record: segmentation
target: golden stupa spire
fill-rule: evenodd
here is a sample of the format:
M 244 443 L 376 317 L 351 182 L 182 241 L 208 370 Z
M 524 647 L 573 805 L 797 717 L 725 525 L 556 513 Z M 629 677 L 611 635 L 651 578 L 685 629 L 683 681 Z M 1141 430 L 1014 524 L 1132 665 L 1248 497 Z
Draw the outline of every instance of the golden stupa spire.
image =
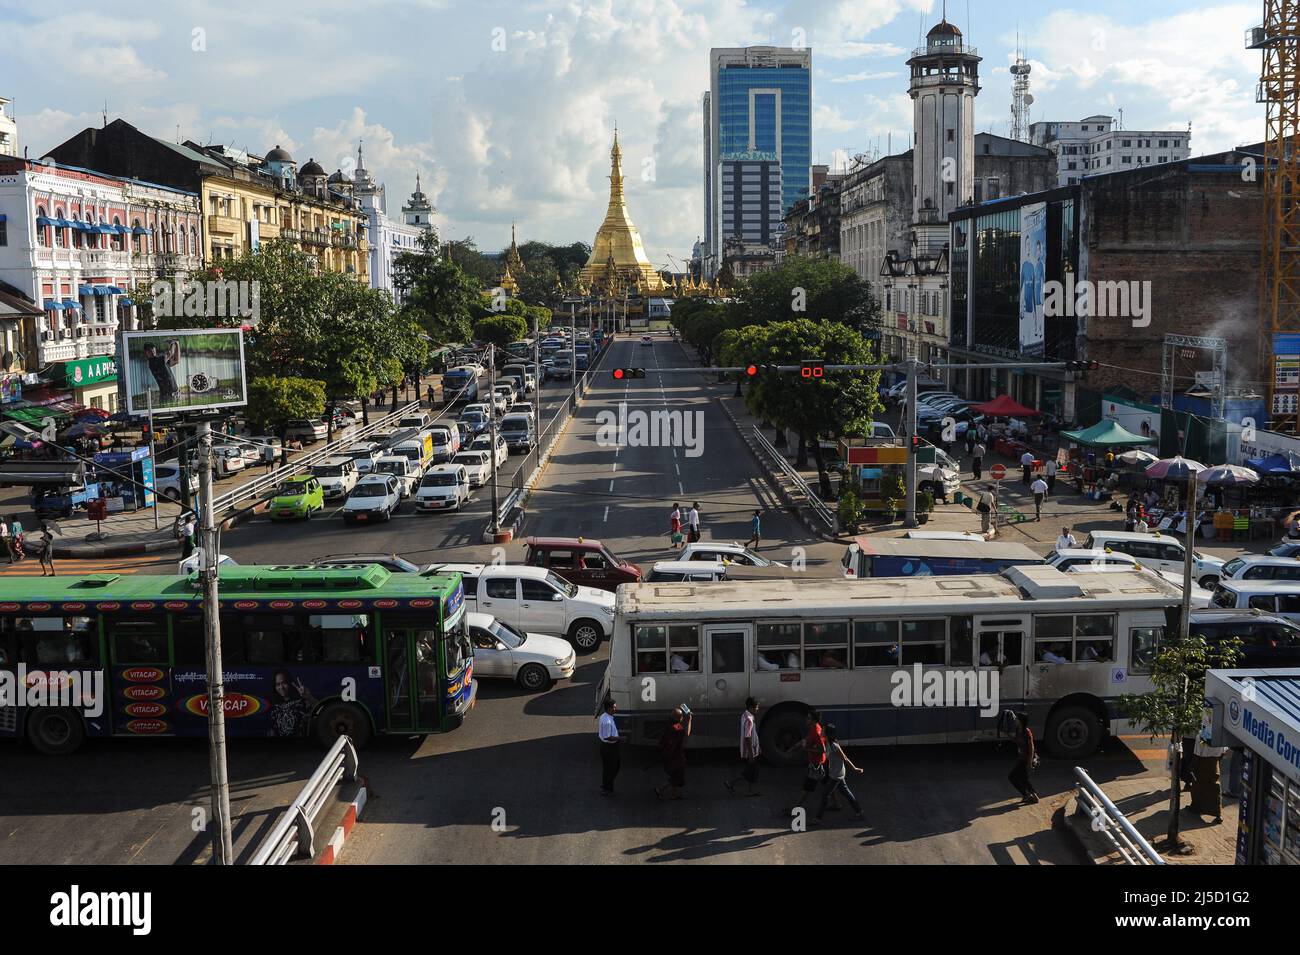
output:
M 656 291 L 663 289 L 662 279 L 650 263 L 637 228 L 631 221 L 627 208 L 621 164 L 622 154 L 616 126 L 611 151 L 610 194 L 605 218 L 596 235 L 588 261 L 581 271 L 582 278 L 594 287 L 603 280 L 606 284 L 627 275 L 636 287 Z

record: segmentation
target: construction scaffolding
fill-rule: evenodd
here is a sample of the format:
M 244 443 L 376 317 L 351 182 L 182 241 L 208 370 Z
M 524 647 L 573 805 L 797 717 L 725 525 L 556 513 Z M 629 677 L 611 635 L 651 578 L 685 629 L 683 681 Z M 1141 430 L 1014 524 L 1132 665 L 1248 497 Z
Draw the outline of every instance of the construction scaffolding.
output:
M 1208 352 L 1211 356 L 1211 408 L 1210 417 L 1220 419 L 1224 418 L 1227 351 L 1227 342 L 1226 338 L 1166 334 L 1162 343 L 1161 408 L 1174 409 L 1174 394 L 1178 386 L 1177 362 L 1180 357 L 1187 358 L 1194 356 L 1179 355 L 1180 350 L 1193 349 L 1200 352 Z
M 1266 106 L 1266 127 L 1262 169 L 1264 201 L 1260 280 L 1260 366 L 1267 374 L 1271 430 L 1293 435 L 1297 433 L 1300 382 L 1295 372 L 1297 339 L 1300 328 L 1300 205 L 1300 87 L 1300 0 L 1264 0 L 1263 24 L 1246 31 L 1246 48 L 1262 51 L 1261 81 L 1257 89 L 1257 100 Z

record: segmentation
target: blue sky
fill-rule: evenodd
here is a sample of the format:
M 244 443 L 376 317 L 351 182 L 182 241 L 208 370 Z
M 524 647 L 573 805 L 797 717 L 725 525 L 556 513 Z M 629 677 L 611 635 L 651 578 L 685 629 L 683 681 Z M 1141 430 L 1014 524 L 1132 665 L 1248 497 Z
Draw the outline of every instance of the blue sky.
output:
M 437 207 L 443 237 L 473 236 L 483 249 L 500 249 L 517 219 L 521 239 L 589 243 L 604 213 L 612 124 L 619 124 L 631 213 L 657 266 L 682 261 L 702 229 L 700 93 L 707 88 L 710 47 L 803 42 L 813 48 L 815 160 L 836 165 L 855 153 L 905 149 L 911 126 L 905 61 L 921 33 L 941 17 L 938 0 L 793 0 L 787 3 L 732 0 L 474 0 L 318 0 L 301 6 L 248 0 L 91 3 L 71 0 L 46 5 L 0 0 L 0 34 L 6 38 L 0 95 L 14 98 L 20 139 L 34 157 L 83 127 L 120 116 L 158 136 L 223 143 L 261 153 L 278 144 L 329 168 L 346 168 L 364 137 L 367 167 L 387 184 L 391 213 L 410 192 L 418 169 Z M 1095 0 L 1079 3 L 954 0 L 947 11 L 984 58 L 975 128 L 1008 133 L 1011 63 L 1018 25 L 1031 62 L 1032 119 L 1070 119 L 1122 109 L 1126 128 L 1191 128 L 1194 154 L 1263 138 L 1263 110 L 1254 100 L 1260 56 L 1244 49 L 1242 36 L 1261 16 L 1262 4 Z

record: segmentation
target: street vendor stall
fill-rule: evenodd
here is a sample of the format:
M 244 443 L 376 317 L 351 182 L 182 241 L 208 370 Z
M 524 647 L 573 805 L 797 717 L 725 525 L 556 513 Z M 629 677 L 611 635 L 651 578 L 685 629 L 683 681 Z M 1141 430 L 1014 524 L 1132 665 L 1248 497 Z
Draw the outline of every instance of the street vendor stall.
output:
M 1113 419 L 1104 419 L 1089 428 L 1073 431 L 1061 431 L 1061 438 L 1077 446 L 1068 449 L 1063 465 L 1067 465 L 1079 493 L 1099 500 L 1119 484 L 1119 474 L 1115 467 L 1115 456 L 1122 451 L 1155 444 L 1155 439 L 1130 432 Z

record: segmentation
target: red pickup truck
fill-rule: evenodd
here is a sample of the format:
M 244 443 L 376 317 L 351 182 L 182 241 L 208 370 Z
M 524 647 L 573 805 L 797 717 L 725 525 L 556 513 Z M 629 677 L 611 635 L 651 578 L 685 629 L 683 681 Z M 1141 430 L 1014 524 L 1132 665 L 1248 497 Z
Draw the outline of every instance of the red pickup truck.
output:
M 639 567 L 614 555 L 598 540 L 579 538 L 531 537 L 526 540 L 527 550 L 525 561 L 527 565 L 548 568 L 562 578 L 574 584 L 612 591 L 620 584 L 641 582 L 642 572 Z

